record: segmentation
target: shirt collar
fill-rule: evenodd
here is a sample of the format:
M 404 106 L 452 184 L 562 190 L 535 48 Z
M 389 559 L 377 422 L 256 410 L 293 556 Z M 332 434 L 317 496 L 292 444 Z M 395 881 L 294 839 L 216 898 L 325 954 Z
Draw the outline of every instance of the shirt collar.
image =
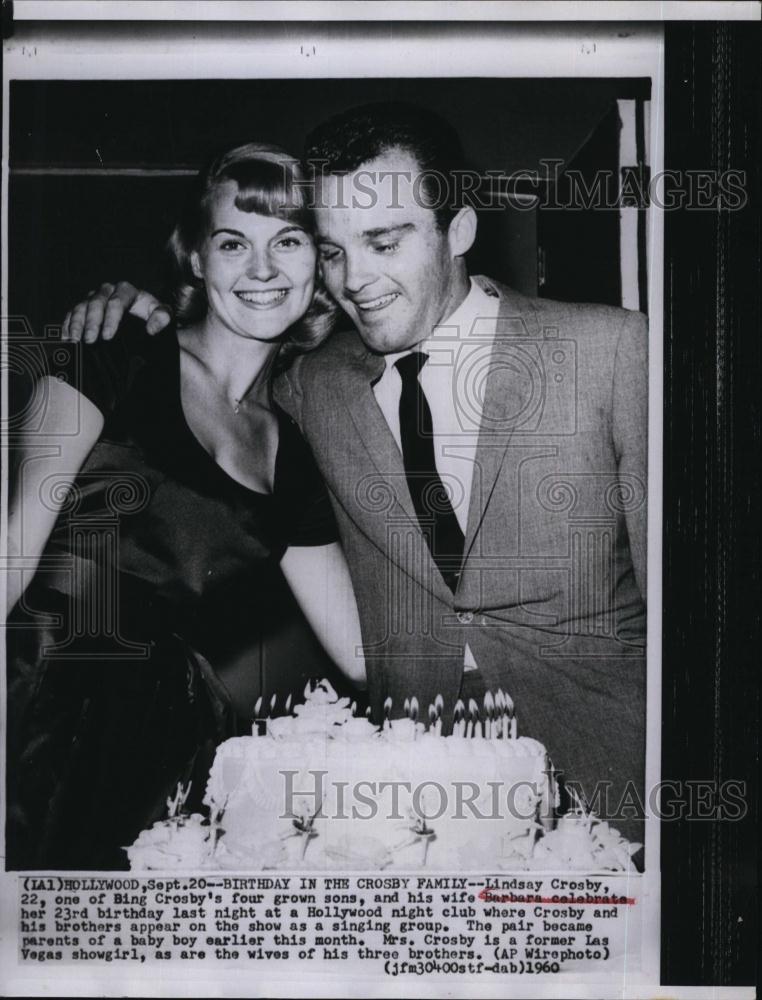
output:
M 428 352 L 432 349 L 440 348 L 449 340 L 457 339 L 467 341 L 474 328 L 478 333 L 480 342 L 484 341 L 487 330 L 483 324 L 483 320 L 492 320 L 488 328 L 494 336 L 494 321 L 497 309 L 496 299 L 481 288 L 474 280 L 470 278 L 470 290 L 466 297 L 456 309 L 442 323 L 435 327 L 430 336 L 411 349 L 396 353 L 383 355 L 387 371 L 401 358 L 415 350 Z M 479 327 L 474 325 L 481 320 Z

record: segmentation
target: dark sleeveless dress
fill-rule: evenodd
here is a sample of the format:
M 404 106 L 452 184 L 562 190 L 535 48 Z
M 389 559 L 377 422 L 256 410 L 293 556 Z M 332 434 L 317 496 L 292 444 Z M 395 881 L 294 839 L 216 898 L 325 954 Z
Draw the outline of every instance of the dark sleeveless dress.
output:
M 34 580 L 8 620 L 8 734 L 6 864 L 9 869 L 125 869 L 124 850 L 142 829 L 165 814 L 165 801 L 180 781 L 194 781 L 189 806 L 199 806 L 215 745 L 236 732 L 235 716 L 220 675 L 225 663 L 251 653 L 254 671 L 259 638 L 278 623 L 283 582 L 278 563 L 288 545 L 319 545 L 337 540 L 337 530 L 325 489 L 310 452 L 292 421 L 281 410 L 273 494 L 262 494 L 244 487 L 219 468 L 190 431 L 180 403 L 179 348 L 174 330 L 151 339 L 126 333 L 111 342 L 71 350 L 76 385 L 105 414 L 105 428 L 66 497 Z M 42 501 L 54 499 L 62 488 L 52 480 L 44 484 Z

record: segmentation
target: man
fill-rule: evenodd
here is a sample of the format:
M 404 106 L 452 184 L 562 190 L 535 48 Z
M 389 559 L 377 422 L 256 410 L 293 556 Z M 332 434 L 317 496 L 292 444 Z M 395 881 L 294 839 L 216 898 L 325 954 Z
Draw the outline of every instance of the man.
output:
M 645 727 L 646 328 L 643 316 L 620 309 L 528 299 L 487 278 L 469 278 L 464 258 L 476 235 L 476 212 L 458 196 L 459 143 L 449 125 L 413 106 L 381 104 L 350 110 L 317 128 L 308 141 L 306 160 L 315 167 L 315 209 L 323 280 L 354 326 L 336 332 L 322 348 L 299 359 L 277 385 L 278 400 L 297 418 L 329 485 L 360 608 L 370 699 L 376 717 L 402 714 L 406 698 L 416 697 L 423 717 L 441 694 L 448 726 L 456 700 L 481 702 L 485 691 L 503 688 L 515 702 L 522 732 L 544 741 L 555 764 L 580 786 L 599 811 L 614 815 L 621 800 L 642 801 Z M 132 286 L 120 286 L 108 306 L 112 322 L 135 295 Z M 132 309 L 148 316 L 156 300 L 142 300 Z M 631 835 L 638 826 L 620 821 L 619 828 Z

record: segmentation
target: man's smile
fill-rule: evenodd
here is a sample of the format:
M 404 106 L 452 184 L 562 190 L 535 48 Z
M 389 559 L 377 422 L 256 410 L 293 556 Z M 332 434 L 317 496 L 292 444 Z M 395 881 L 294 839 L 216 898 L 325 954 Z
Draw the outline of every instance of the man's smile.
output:
M 362 301 L 352 300 L 355 307 L 362 312 L 376 312 L 385 308 L 399 297 L 399 293 L 393 292 L 376 298 Z

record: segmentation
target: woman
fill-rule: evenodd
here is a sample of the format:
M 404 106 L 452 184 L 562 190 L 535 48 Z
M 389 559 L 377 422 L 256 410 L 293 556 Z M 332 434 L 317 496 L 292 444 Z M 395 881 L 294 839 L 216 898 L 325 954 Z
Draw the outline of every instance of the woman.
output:
M 229 698 L 219 678 L 220 668 L 244 655 L 282 613 L 277 595 L 281 570 L 324 648 L 356 684 L 364 680 L 356 605 L 325 489 L 297 428 L 270 400 L 271 373 L 295 351 L 313 348 L 331 331 L 332 311 L 327 295 L 315 289 L 317 259 L 296 163 L 278 148 L 247 144 L 225 152 L 201 174 L 188 208 L 169 242 L 175 268 L 177 328 L 150 340 L 130 336 L 84 349 L 77 386 L 48 377 L 44 425 L 29 436 L 8 518 L 11 548 L 37 564 L 37 573 L 9 621 L 8 864 L 15 868 L 120 868 L 126 863 L 122 847 L 160 815 L 178 780 L 193 779 L 198 804 L 215 744 L 233 733 Z M 34 460 L 45 434 L 55 434 L 56 447 Z M 79 433 L 66 436 L 60 430 L 78 410 Z

